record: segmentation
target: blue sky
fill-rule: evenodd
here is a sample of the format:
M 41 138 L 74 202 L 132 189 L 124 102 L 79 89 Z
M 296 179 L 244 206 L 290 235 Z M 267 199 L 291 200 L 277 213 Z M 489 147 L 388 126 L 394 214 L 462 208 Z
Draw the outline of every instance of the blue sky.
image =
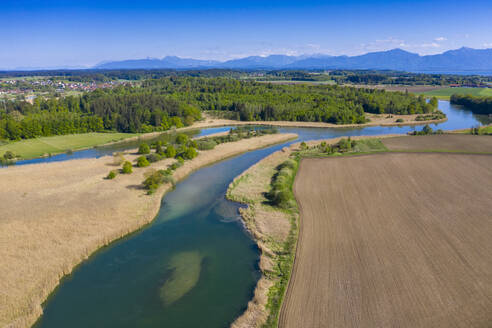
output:
M 165 1 L 143 0 L 136 1 L 115 0 L 81 1 L 1 0 L 0 5 L 0 68 L 76 66 L 91 66 L 101 61 L 176 55 L 182 57 L 223 60 L 253 55 L 286 54 L 295 55 L 320 53 L 334 55 L 354 55 L 375 51 L 400 48 L 421 54 L 433 54 L 465 46 L 475 48 L 492 48 L 492 1 L 354 1 L 267 1 L 220 1 Z

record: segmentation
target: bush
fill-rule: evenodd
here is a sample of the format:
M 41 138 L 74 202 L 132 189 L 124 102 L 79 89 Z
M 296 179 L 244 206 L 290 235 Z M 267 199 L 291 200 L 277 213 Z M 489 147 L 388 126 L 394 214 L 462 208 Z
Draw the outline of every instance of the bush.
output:
M 218 144 L 213 140 L 202 140 L 197 142 L 197 146 L 196 148 L 200 150 L 210 150 L 214 148 Z
M 15 158 L 15 154 L 11 151 L 7 151 L 3 154 L 3 158 L 6 160 L 13 160 Z
M 139 158 L 138 156 L 137 162 L 137 166 L 140 167 L 146 167 L 150 165 L 150 164 L 146 157 L 144 156 L 140 156 Z
M 143 182 L 144 187 L 148 190 L 148 194 L 151 194 L 155 192 L 161 184 L 166 183 L 171 183 L 174 187 L 175 183 L 174 179 L 172 176 L 167 170 L 161 170 L 157 171 L 155 170 L 151 170 L 145 173 L 146 178 Z
M 126 160 L 123 164 L 122 171 L 122 173 L 127 174 L 131 174 L 132 172 L 132 166 L 131 162 L 127 161 Z
M 267 196 L 273 205 L 283 208 L 289 208 L 295 204 L 294 198 L 292 190 L 292 185 L 298 163 L 294 160 L 290 159 L 280 164 L 277 168 L 277 172 L 272 179 L 271 186 L 272 186 L 271 190 L 267 194 Z
M 176 155 L 176 149 L 171 145 L 166 148 L 165 154 L 167 158 L 174 158 Z
M 183 159 L 190 160 L 196 157 L 198 154 L 195 148 L 191 147 L 188 147 L 183 153 L 182 155 Z
M 395 121 L 398 123 L 401 123 L 405 121 L 401 118 L 399 118 Z
M 111 170 L 107 176 L 106 179 L 114 179 L 117 175 L 117 171 L 115 170 Z
M 149 154 L 150 152 L 150 148 L 148 144 L 147 143 L 143 143 L 141 144 L 140 145 L 138 150 L 138 154 Z
M 176 143 L 179 144 L 185 144 L 187 143 L 189 139 L 187 135 L 185 134 L 178 134 L 176 138 Z
M 150 154 L 146 156 L 146 157 L 149 162 L 149 163 L 153 163 L 161 160 L 162 158 L 162 156 L 156 153 L 152 153 L 154 154 Z
M 157 141 L 155 151 L 158 154 L 162 154 L 163 152 L 162 146 L 162 142 L 161 141 Z

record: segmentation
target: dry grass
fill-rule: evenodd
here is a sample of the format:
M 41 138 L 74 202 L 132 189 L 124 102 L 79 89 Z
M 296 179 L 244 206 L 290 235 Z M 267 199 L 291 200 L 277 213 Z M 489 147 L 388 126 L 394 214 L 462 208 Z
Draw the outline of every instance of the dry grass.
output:
M 413 136 L 410 137 L 406 136 L 391 138 L 385 138 L 383 141 L 384 145 L 390 150 L 397 151 L 439 151 L 462 152 L 492 153 L 492 136 L 460 135 L 462 134 L 445 134 L 443 135 L 435 135 Z
M 268 291 L 275 281 L 273 276 L 266 274 L 273 270 L 273 263 L 276 251 L 285 240 L 291 228 L 289 218 L 286 213 L 266 204 L 267 199 L 264 194 L 270 190 L 270 182 L 276 171 L 276 167 L 287 159 L 291 152 L 291 148 L 285 148 L 281 151 L 277 151 L 251 167 L 235 179 L 228 190 L 228 198 L 248 204 L 248 209 L 241 209 L 241 214 L 246 226 L 256 241 L 261 251 L 260 262 L 260 268 L 263 274 L 256 287 L 254 298 L 249 302 L 247 310 L 231 325 L 235 328 L 259 327 L 266 321 L 268 314 L 266 307 L 268 300 Z
M 132 175 L 119 175 L 113 180 L 103 179 L 113 167 L 113 157 L 103 157 L 98 159 L 85 159 L 62 162 L 11 167 L 0 170 L 0 327 L 28 327 L 42 314 L 41 304 L 58 283 L 60 278 L 70 272 L 79 263 L 100 247 L 139 228 L 153 219 L 159 210 L 162 196 L 171 186 L 162 186 L 154 196 L 146 196 L 140 185 L 148 168 L 135 168 Z M 203 151 L 192 161 L 187 161 L 173 176 L 179 181 L 196 169 L 214 162 L 243 152 L 281 142 L 296 137 L 291 134 L 274 134 L 222 144 L 209 151 Z M 152 164 L 155 169 L 166 168 L 171 159 Z M 134 159 L 137 155 L 126 155 L 126 159 Z
M 492 238 L 492 215 L 490 204 L 492 197 L 492 156 L 488 155 L 387 153 L 361 156 L 303 160 L 295 183 L 295 193 L 301 210 L 301 227 L 293 273 L 280 318 L 280 327 L 490 327 L 492 323 Z
M 399 115 L 377 114 L 366 113 L 365 116 L 371 120 L 370 122 L 362 124 L 338 124 L 319 122 L 280 121 L 242 121 L 212 118 L 205 115 L 204 114 L 205 120 L 194 124 L 192 128 L 198 128 L 218 126 L 249 125 L 262 125 L 286 127 L 302 127 L 325 128 L 340 128 L 355 127 L 378 126 L 393 126 L 416 125 L 423 125 L 427 124 L 444 122 L 448 119 L 446 118 L 438 120 L 418 121 L 415 120 L 419 114 L 407 115 Z M 404 119 L 404 122 L 398 123 L 395 121 L 399 118 Z

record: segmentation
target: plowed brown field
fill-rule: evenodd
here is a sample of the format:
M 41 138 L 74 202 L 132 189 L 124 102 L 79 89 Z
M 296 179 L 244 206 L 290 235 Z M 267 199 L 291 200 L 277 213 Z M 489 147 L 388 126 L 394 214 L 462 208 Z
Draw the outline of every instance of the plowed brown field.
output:
M 459 134 L 444 134 L 442 135 L 406 136 L 402 136 L 382 139 L 383 144 L 389 149 L 395 151 L 436 151 L 467 152 L 492 153 L 492 136 L 483 136 Z
M 293 188 L 300 207 L 301 225 L 294 269 L 280 317 L 280 327 L 492 327 L 492 156 L 488 155 L 386 153 L 371 155 L 322 159 L 303 159 Z

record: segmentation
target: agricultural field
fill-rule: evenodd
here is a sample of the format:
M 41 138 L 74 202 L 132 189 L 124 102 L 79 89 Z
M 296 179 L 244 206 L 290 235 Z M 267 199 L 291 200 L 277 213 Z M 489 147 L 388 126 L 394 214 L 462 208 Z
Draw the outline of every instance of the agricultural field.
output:
M 382 153 L 370 155 L 321 159 L 303 159 L 294 188 L 301 212 L 301 227 L 293 274 L 280 319 L 280 327 L 485 327 L 492 321 L 492 260 L 490 253 L 492 246 L 492 219 L 490 205 L 492 194 L 492 155 Z
M 446 134 L 442 135 L 434 135 L 414 136 L 410 137 L 406 136 L 389 138 L 385 138 L 380 141 L 391 151 L 405 151 L 428 152 L 454 152 L 477 153 L 492 153 L 492 137 L 486 136 L 481 136 L 457 134 Z
M 464 95 L 469 94 L 473 96 L 492 96 L 492 88 L 480 88 L 458 87 L 448 88 L 444 88 L 436 89 L 428 91 L 420 92 L 417 91 L 413 93 L 420 94 L 430 97 L 436 97 L 440 99 L 446 100 L 450 100 L 451 95 L 456 94 L 460 94 Z
M 46 137 L 41 137 L 33 139 L 27 139 L 19 141 L 11 142 L 4 144 L 0 144 L 0 156 L 4 154 L 6 151 L 10 151 L 24 159 L 34 158 L 49 154 L 63 153 L 69 150 L 75 150 L 94 147 L 95 146 L 121 140 L 132 137 L 138 136 L 138 134 L 124 133 L 86 133 L 82 134 L 65 135 Z

